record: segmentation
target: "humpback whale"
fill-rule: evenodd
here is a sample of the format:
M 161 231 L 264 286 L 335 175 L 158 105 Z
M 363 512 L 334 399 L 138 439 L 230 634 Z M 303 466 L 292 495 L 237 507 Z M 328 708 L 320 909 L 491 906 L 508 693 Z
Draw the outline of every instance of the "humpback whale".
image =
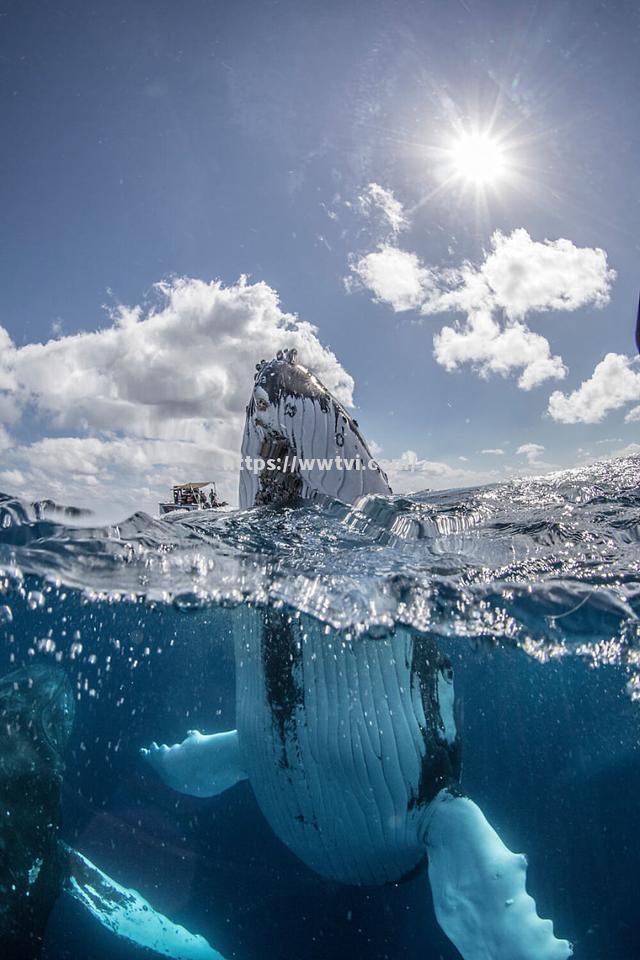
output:
M 59 896 L 69 896 L 113 934 L 159 954 L 181 960 L 223 960 L 203 939 L 159 914 L 137 891 L 122 886 L 61 840 L 61 792 L 64 770 L 64 754 L 74 721 L 73 689 L 63 669 L 35 662 L 0 679 L 0 943 L 5 960 L 36 960 L 42 952 L 47 921 Z
M 239 502 L 241 509 L 261 504 L 279 505 L 326 497 L 352 503 L 365 494 L 387 494 L 391 492 L 386 476 L 374 459 L 357 423 L 314 375 L 297 361 L 297 351 L 281 351 L 274 360 L 257 364 L 254 386 L 247 408 L 241 451 Z M 256 469 L 263 461 L 265 465 L 261 470 Z
M 351 885 L 394 883 L 423 868 L 428 875 L 437 921 L 465 960 L 566 960 L 573 952 L 569 942 L 555 937 L 551 920 L 541 919 L 526 888 L 526 858 L 509 850 L 461 785 L 461 749 L 452 666 L 433 639 L 399 627 L 385 638 L 355 637 L 331 631 L 309 617 L 270 608 L 242 607 L 235 615 L 236 729 L 208 735 L 192 729 L 182 743 L 172 746 L 153 744 L 141 754 L 173 790 L 200 797 L 214 797 L 247 778 L 263 813 L 276 835 L 317 874 Z M 324 469 L 300 462 L 306 458 L 359 458 L 367 465 L 372 456 L 357 424 L 290 350 L 258 366 L 247 410 L 242 456 L 266 462 L 261 472 L 244 466 L 240 476 L 240 505 L 287 504 L 327 497 L 354 504 L 362 496 L 390 493 L 387 478 L 376 464 L 357 472 L 335 463 Z
M 15 671 L 0 681 L 0 805 L 3 815 L 0 821 L 0 941 L 13 958 L 31 958 L 39 955 L 48 916 L 67 878 L 67 859 L 58 839 L 60 824 L 60 793 L 64 766 L 62 758 L 73 720 L 74 704 L 70 685 L 64 672 L 34 664 L 28 671 Z

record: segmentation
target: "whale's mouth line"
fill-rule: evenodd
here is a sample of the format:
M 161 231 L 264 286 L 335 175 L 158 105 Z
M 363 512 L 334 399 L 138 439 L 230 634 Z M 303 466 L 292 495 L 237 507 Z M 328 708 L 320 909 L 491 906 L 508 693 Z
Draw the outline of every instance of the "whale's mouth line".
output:
M 261 445 L 259 456 L 265 465 L 258 476 L 258 492 L 255 499 L 257 505 L 271 504 L 285 506 L 298 504 L 301 498 L 302 480 L 295 455 L 295 449 L 284 435 L 267 430 Z

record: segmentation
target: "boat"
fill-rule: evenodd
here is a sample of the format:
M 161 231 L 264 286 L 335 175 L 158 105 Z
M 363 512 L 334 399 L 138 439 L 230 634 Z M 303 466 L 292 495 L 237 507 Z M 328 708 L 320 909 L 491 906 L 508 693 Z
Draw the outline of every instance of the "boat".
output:
M 228 503 L 218 498 L 215 481 L 201 481 L 176 484 L 172 486 L 172 497 L 169 501 L 159 502 L 159 513 L 161 517 L 169 513 L 177 511 L 188 511 L 217 509 L 228 505 Z

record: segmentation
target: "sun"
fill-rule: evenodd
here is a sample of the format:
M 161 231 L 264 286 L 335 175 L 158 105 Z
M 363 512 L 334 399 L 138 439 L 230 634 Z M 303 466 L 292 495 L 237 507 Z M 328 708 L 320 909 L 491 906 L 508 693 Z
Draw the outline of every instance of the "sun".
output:
M 497 139 L 485 133 L 465 133 L 460 136 L 450 149 L 450 159 L 455 176 L 469 184 L 478 187 L 494 185 L 506 173 L 507 165 L 504 150 Z

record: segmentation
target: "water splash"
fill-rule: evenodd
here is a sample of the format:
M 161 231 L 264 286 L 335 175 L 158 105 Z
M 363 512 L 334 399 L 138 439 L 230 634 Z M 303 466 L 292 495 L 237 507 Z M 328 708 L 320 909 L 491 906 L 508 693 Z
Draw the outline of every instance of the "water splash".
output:
M 574 653 L 597 665 L 614 662 L 626 664 L 631 672 L 630 689 L 635 697 L 640 682 L 633 679 L 640 660 L 640 457 L 598 463 L 581 469 L 478 488 L 401 497 L 369 497 L 352 507 L 336 503 L 278 510 L 264 508 L 226 513 L 211 511 L 156 520 L 140 512 L 118 524 L 102 527 L 79 526 L 88 519 L 47 505 L 28 506 L 8 496 L 0 496 L 0 592 L 6 595 L 0 616 L 9 621 L 12 591 L 23 591 L 31 608 L 45 602 L 41 591 L 22 582 L 27 575 L 61 588 L 80 590 L 87 598 L 119 601 L 143 598 L 147 603 L 171 604 L 186 612 L 211 604 L 272 603 L 309 614 L 332 627 L 354 633 L 383 633 L 400 625 L 437 635 L 516 644 L 538 659 L 547 660 Z

